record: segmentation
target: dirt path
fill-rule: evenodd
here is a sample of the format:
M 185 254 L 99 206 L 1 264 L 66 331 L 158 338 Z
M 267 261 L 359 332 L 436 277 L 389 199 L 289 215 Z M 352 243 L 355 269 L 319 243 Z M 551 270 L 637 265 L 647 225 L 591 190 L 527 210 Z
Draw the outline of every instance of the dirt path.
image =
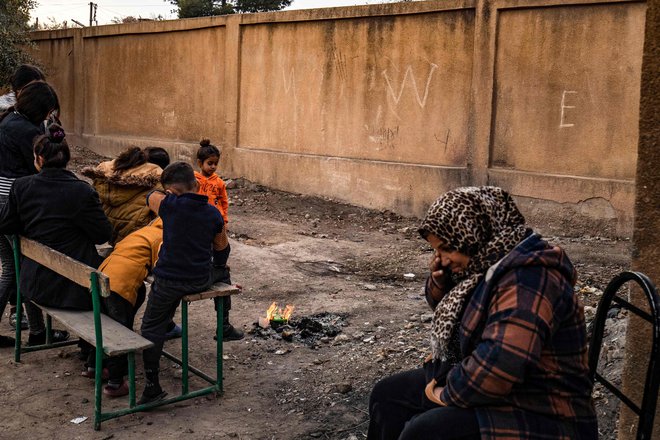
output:
M 417 219 L 403 218 L 387 212 L 371 211 L 327 200 L 273 191 L 241 180 L 230 191 L 231 266 L 234 282 L 244 285 L 244 292 L 235 298 L 230 319 L 249 333 L 271 303 L 294 304 L 296 319 L 324 312 L 331 313 L 339 333 L 289 342 L 279 337 L 265 337 L 258 332 L 225 345 L 225 395 L 220 398 L 201 398 L 138 415 L 133 415 L 103 423 L 102 432 L 93 432 L 90 419 L 77 426 L 69 421 L 75 417 L 93 415 L 93 382 L 79 376 L 81 365 L 73 348 L 26 354 L 22 363 L 14 364 L 11 349 L 0 350 L 0 406 L 10 409 L 11 417 L 0 418 L 0 438 L 11 438 L 28 433 L 30 438 L 105 439 L 159 438 L 164 439 L 362 439 L 366 432 L 368 395 L 375 381 L 389 374 L 418 366 L 428 349 L 429 311 L 420 293 L 431 249 L 416 236 Z M 565 247 L 580 270 L 580 286 L 586 303 L 593 306 L 606 282 L 629 263 L 628 242 L 593 237 L 571 238 L 554 237 L 553 241 Z M 191 308 L 191 359 L 195 365 L 212 371 L 214 323 L 212 301 L 194 303 Z M 162 361 L 164 389 L 177 393 L 180 371 L 171 362 Z M 613 410 L 609 401 L 600 405 L 606 416 L 604 439 L 613 434 Z M 2 320 L 0 331 L 7 335 L 7 319 Z M 168 342 L 167 348 L 177 353 L 177 342 Z M 408 273 L 416 274 L 413 280 L 403 278 Z M 610 358 L 617 366 L 618 353 Z

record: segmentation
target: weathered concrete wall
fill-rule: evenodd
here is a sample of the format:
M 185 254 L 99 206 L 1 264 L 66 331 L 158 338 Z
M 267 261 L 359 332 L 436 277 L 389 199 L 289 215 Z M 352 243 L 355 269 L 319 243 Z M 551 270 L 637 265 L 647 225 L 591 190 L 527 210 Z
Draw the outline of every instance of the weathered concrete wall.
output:
M 532 222 L 538 220 L 567 232 L 597 231 L 623 235 L 631 234 L 638 125 L 639 95 L 645 3 L 616 0 L 594 3 L 590 0 L 437 0 L 431 1 L 120 25 L 33 34 L 40 48 L 36 55 L 58 72 L 52 78 L 65 104 L 63 118 L 75 141 L 110 155 L 129 145 L 157 145 L 167 147 L 180 158 L 192 158 L 199 138 L 206 135 L 224 147 L 223 174 L 246 177 L 284 190 L 327 196 L 370 207 L 421 216 L 430 202 L 443 192 L 461 184 L 495 184 L 511 190 Z M 69 49 L 66 68 L 58 66 L 64 49 Z
M 660 285 L 660 129 L 657 119 L 660 114 L 660 27 L 660 4 L 656 1 L 649 3 L 646 20 L 646 29 L 641 86 L 641 98 L 639 128 L 639 143 L 633 248 L 633 268 L 648 275 L 656 286 Z M 640 406 L 652 340 L 651 324 L 639 318 L 630 318 L 626 338 L 625 362 L 622 380 L 625 393 Z M 630 440 L 636 438 L 638 425 L 636 415 L 626 409 L 621 412 L 619 439 Z M 633 290 L 631 297 L 633 303 L 644 310 L 649 311 L 648 303 L 639 290 Z M 656 414 L 651 438 L 656 439 L 660 438 L 660 403 L 656 408 Z

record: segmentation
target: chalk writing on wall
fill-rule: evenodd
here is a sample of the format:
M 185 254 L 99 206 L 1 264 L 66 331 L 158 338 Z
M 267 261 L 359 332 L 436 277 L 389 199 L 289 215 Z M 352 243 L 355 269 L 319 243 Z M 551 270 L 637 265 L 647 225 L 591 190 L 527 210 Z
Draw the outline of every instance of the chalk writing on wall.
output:
M 561 104 L 561 108 L 560 123 L 559 128 L 565 128 L 572 127 L 576 124 L 571 123 L 567 123 L 565 119 L 566 115 L 565 113 L 565 109 L 573 109 L 576 107 L 572 105 L 567 105 L 566 100 L 568 95 L 573 94 L 577 94 L 577 91 L 564 90 L 562 94 Z
M 402 97 L 407 81 L 410 83 L 414 91 L 416 100 L 420 108 L 424 108 L 426 104 L 430 89 L 431 82 L 434 72 L 439 66 L 431 62 L 431 67 L 427 77 L 423 92 L 421 95 L 418 87 L 416 78 L 411 65 L 408 65 L 405 71 L 405 73 L 398 91 L 395 91 L 388 73 L 387 69 L 382 71 L 382 75 L 385 79 L 386 84 L 388 88 L 389 94 L 395 106 L 398 105 Z

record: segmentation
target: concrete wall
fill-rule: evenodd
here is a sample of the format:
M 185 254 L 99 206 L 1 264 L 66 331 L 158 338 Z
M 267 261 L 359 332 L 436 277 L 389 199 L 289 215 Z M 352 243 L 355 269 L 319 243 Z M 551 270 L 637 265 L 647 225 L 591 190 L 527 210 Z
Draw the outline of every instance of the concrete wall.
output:
M 639 129 L 639 142 L 633 247 L 633 269 L 644 273 L 660 287 L 660 127 L 658 123 L 658 114 L 660 114 L 660 80 L 658 74 L 660 70 L 660 2 L 649 2 L 646 20 L 646 33 L 642 74 Z M 637 405 L 641 406 L 653 336 L 651 324 L 631 314 L 626 335 L 625 361 L 622 378 L 624 391 Z M 622 409 L 620 419 L 619 440 L 635 440 L 639 425 L 637 416 L 621 404 Z M 638 307 L 652 314 L 647 301 L 638 289 L 632 289 L 629 299 Z M 660 439 L 660 401 L 656 409 L 651 439 Z
M 571 233 L 595 232 L 627 236 L 632 230 L 642 49 L 644 37 L 645 3 L 615 0 L 436 0 L 420 2 L 140 23 L 34 33 L 38 56 L 53 73 L 52 79 L 64 104 L 63 120 L 75 141 L 110 156 L 129 145 L 168 147 L 178 158 L 191 159 L 199 139 L 205 135 L 224 147 L 222 175 L 240 176 L 284 190 L 326 196 L 365 206 L 421 217 L 429 204 L 443 192 L 459 185 L 495 184 L 513 192 L 531 222 Z

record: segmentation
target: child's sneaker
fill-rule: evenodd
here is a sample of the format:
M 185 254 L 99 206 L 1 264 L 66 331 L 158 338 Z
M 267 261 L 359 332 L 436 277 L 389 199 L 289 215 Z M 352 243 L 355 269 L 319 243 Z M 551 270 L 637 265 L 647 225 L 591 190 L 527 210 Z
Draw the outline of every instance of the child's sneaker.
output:
M 166 340 L 176 339 L 182 337 L 182 329 L 178 324 L 174 324 L 174 327 L 167 331 L 165 335 Z
M 28 339 L 28 346 L 32 346 L 43 345 L 46 343 L 46 332 L 45 330 L 40 333 L 34 334 L 30 332 Z M 69 332 L 62 330 L 51 330 L 51 343 L 63 342 L 69 339 Z
M 235 328 L 232 324 L 227 324 L 223 326 L 223 341 L 233 341 L 240 340 L 244 338 L 244 332 L 240 330 Z M 214 336 L 214 340 L 217 340 L 217 336 Z

